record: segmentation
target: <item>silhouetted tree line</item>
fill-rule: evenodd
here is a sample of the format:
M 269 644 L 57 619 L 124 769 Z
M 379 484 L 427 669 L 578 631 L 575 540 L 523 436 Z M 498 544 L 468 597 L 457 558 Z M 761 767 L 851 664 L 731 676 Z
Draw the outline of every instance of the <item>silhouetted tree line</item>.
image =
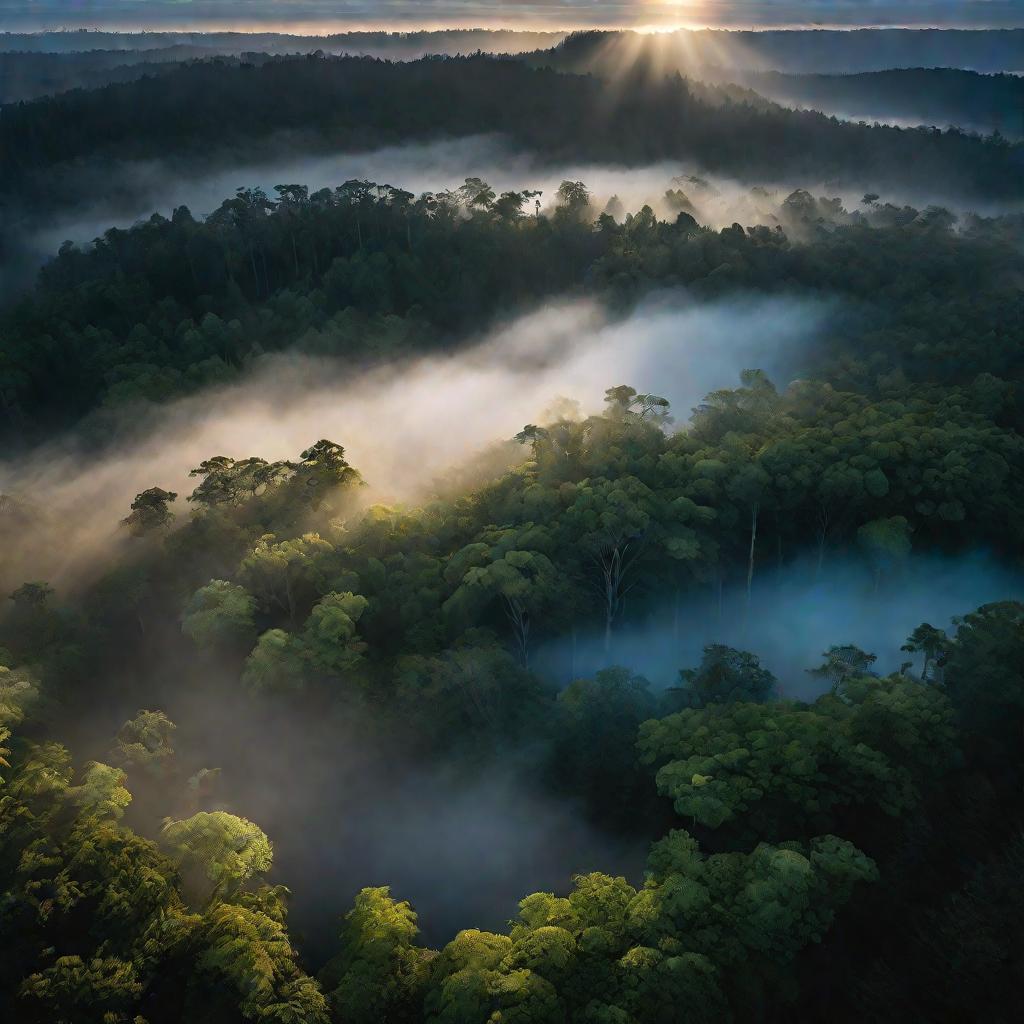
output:
M 710 297 L 738 288 L 772 292 L 843 295 L 857 299 L 857 312 L 838 321 L 833 339 L 811 357 L 813 365 L 842 385 L 876 392 L 901 381 L 967 383 L 983 372 L 1011 382 L 1020 378 L 1024 317 L 1019 224 L 1013 219 L 968 219 L 958 232 L 946 211 L 900 208 L 873 200 L 866 213 L 847 214 L 838 203 L 795 191 L 779 208 L 776 228 L 704 230 L 684 211 L 675 222 L 659 221 L 647 208 L 618 222 L 606 213 L 593 225 L 585 187 L 571 183 L 551 216 L 533 216 L 535 193 L 526 190 L 498 195 L 477 178 L 455 191 L 416 197 L 398 187 L 356 180 L 311 194 L 302 185 L 280 185 L 272 199 L 258 189 L 242 189 L 203 222 L 181 207 L 169 220 L 158 215 L 128 230 L 112 229 L 85 250 L 68 244 L 42 271 L 36 291 L 0 315 L 0 431 L 14 439 L 73 422 L 98 407 L 171 397 L 207 383 L 228 380 L 260 353 L 296 346 L 300 351 L 364 360 L 422 352 L 479 329 L 498 315 L 528 308 L 549 295 L 586 290 L 625 306 L 653 287 L 683 285 Z M 1015 416 L 1009 402 L 1000 415 Z
M 859 125 L 755 102 L 734 102 L 725 91 L 713 103 L 704 87 L 697 93 L 679 76 L 654 79 L 642 68 L 624 74 L 610 91 L 598 79 L 530 66 L 516 59 L 478 56 L 395 63 L 369 58 L 279 57 L 255 65 L 216 61 L 196 63 L 159 76 L 0 107 L 0 197 L 45 207 L 60 201 L 60 172 L 74 174 L 74 163 L 96 158 L 121 160 L 166 155 L 236 160 L 276 133 L 285 131 L 315 148 L 362 149 L 383 144 L 498 131 L 542 157 L 630 164 L 686 157 L 713 171 L 747 177 L 761 174 L 765 165 L 787 180 L 863 181 L 910 186 L 927 180 L 933 188 L 991 198 L 1020 197 L 1024 150 L 998 139 L 982 139 L 958 132 Z

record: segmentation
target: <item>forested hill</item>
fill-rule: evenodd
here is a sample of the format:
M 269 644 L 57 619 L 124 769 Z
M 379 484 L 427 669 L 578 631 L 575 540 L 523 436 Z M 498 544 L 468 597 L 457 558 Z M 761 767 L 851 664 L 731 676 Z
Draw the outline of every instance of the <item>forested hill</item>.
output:
M 250 156 L 261 143 L 287 130 L 291 139 L 318 148 L 363 149 L 384 143 L 498 131 L 541 156 L 622 164 L 686 158 L 711 170 L 763 182 L 765 167 L 778 180 L 847 182 L 873 187 L 927 183 L 930 189 L 992 199 L 1024 196 L 1024 148 L 959 134 L 840 123 L 818 114 L 731 101 L 726 94 L 710 103 L 705 89 L 698 97 L 682 77 L 626 79 L 610 94 L 598 80 L 528 66 L 514 59 L 434 58 L 400 65 L 367 58 L 310 57 L 273 59 L 254 67 L 200 62 L 165 75 L 0 108 L 0 196 L 50 205 L 63 188 L 48 172 L 75 167 L 91 158 L 130 159 L 173 153 L 181 159 Z
M 842 74 L 920 67 L 964 68 L 984 72 L 1011 72 L 1024 69 L 1024 28 L 997 30 L 943 29 L 869 29 L 847 30 L 788 30 L 732 31 L 710 29 L 695 31 L 681 30 L 671 33 L 587 30 L 570 34 L 543 58 L 569 70 L 596 69 L 596 62 L 607 68 L 625 68 L 638 61 L 656 57 L 662 69 L 686 70 L 703 64 L 741 70 L 775 70 L 801 74 Z
M 974 72 L 945 68 L 916 68 L 848 75 L 795 75 L 776 72 L 744 73 L 738 79 L 753 89 L 781 103 L 792 106 L 801 105 L 854 118 L 901 120 L 913 119 L 918 123 L 941 126 L 952 125 L 985 133 L 996 131 L 1016 139 L 1024 136 L 1024 78 L 1008 74 L 985 75 Z
M 815 359 L 838 380 L 873 389 L 877 374 L 896 372 L 919 382 L 969 383 L 981 371 L 1016 380 L 1024 378 L 1024 265 L 1014 221 L 969 219 L 955 232 L 946 212 L 878 204 L 850 215 L 834 201 L 795 191 L 778 209 L 779 229 L 730 227 L 718 232 L 700 228 L 685 211 L 674 223 L 658 222 L 648 208 L 619 222 L 606 213 L 594 226 L 584 183 L 566 182 L 552 217 L 524 216 L 534 192 L 495 193 L 485 182 L 471 178 L 457 192 L 416 197 L 402 190 L 358 180 L 312 194 L 301 186 L 283 186 L 272 199 L 259 190 L 242 190 L 202 222 L 182 207 L 169 219 L 157 216 L 126 231 L 112 229 L 85 251 L 68 244 L 43 272 L 37 290 L 0 316 L 0 430 L 10 437 L 68 424 L 99 406 L 165 398 L 239 374 L 253 353 L 290 347 L 357 360 L 410 354 L 478 330 L 500 314 L 529 309 L 552 294 L 588 291 L 618 304 L 655 288 L 681 286 L 712 296 L 738 289 L 849 296 L 860 312 Z

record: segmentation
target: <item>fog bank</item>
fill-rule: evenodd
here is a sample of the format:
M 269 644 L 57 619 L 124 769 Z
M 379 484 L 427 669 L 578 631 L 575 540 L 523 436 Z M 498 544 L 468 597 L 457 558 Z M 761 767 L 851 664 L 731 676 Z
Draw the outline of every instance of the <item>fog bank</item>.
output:
M 639 166 L 615 166 L 581 162 L 545 162 L 497 134 L 385 147 L 368 151 L 310 154 L 296 148 L 295 140 L 277 139 L 272 149 L 287 155 L 261 161 L 250 160 L 219 168 L 159 160 L 88 163 L 75 169 L 71 193 L 79 197 L 73 204 L 44 214 L 8 212 L 6 256 L 0 255 L 0 297 L 30 283 L 37 267 L 53 256 L 65 240 L 85 246 L 112 227 L 124 229 L 157 213 L 168 218 L 178 206 L 187 206 L 196 217 L 208 216 L 241 187 L 260 187 L 273 198 L 275 185 L 306 184 L 311 192 L 359 179 L 397 186 L 415 194 L 457 189 L 470 175 L 486 180 L 498 192 L 528 188 L 542 190 L 542 211 L 551 212 L 558 187 L 563 180 L 583 181 L 591 192 L 595 217 L 612 202 L 617 218 L 649 204 L 660 218 L 674 219 L 679 209 L 665 200 L 667 190 L 683 190 L 699 223 L 717 229 L 736 223 L 775 226 L 782 201 L 794 190 L 802 187 L 817 196 L 839 197 L 847 210 L 857 210 L 866 190 L 881 191 L 881 201 L 915 206 L 942 205 L 957 213 L 974 212 L 990 216 L 1019 209 L 1023 205 L 969 200 L 922 185 L 912 190 L 877 189 L 869 174 L 842 187 L 827 181 L 779 179 L 768 167 L 756 179 L 742 180 L 707 173 L 696 161 L 665 161 Z
M 951 617 L 969 612 L 985 602 L 1024 598 L 1024 571 L 981 552 L 955 557 L 917 554 L 877 584 L 871 571 L 850 549 L 826 555 L 820 574 L 815 559 L 803 559 L 778 569 L 773 552 L 759 551 L 749 610 L 742 580 L 724 588 L 721 595 L 712 587 L 686 595 L 677 603 L 666 596 L 658 611 L 645 622 L 626 622 L 614 633 L 611 654 L 605 655 L 600 629 L 577 635 L 575 646 L 567 638 L 544 646 L 535 657 L 538 668 L 562 679 L 591 676 L 611 661 L 645 675 L 655 687 L 678 686 L 678 670 L 698 666 L 705 644 L 719 643 L 756 653 L 779 680 L 784 697 L 812 700 L 828 686 L 805 671 L 822 664 L 822 652 L 830 645 L 853 644 L 877 656 L 873 669 L 883 675 L 895 671 L 908 660 L 920 671 L 920 657 L 899 650 L 912 630 L 923 622 L 952 630 Z
M 682 420 L 708 391 L 736 384 L 742 368 L 762 367 L 781 386 L 799 373 L 803 353 L 830 316 L 827 304 L 795 299 L 735 296 L 713 303 L 696 303 L 678 292 L 651 298 L 623 320 L 613 320 L 593 301 L 550 304 L 457 351 L 359 371 L 345 361 L 286 354 L 261 359 L 240 383 L 140 412 L 111 436 L 101 452 L 88 451 L 75 436 L 45 446 L 15 462 L 0 462 L 0 490 L 32 509 L 31 525 L 17 524 L 18 544 L 4 569 L 4 586 L 27 573 L 60 585 L 101 560 L 112 545 L 131 543 L 117 526 L 136 493 L 155 485 L 178 492 L 177 514 L 187 515 L 186 497 L 194 486 L 187 473 L 211 456 L 291 458 L 322 436 L 343 444 L 369 484 L 367 499 L 412 502 L 430 494 L 434 479 L 495 441 L 510 438 L 529 422 L 538 421 L 557 398 L 579 399 L 585 412 L 601 408 L 605 389 L 624 382 L 666 396 Z

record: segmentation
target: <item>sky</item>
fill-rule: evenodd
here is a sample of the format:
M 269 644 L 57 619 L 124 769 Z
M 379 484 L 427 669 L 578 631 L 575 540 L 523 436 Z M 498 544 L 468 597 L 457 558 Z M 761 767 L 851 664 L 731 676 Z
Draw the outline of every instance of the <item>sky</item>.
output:
M 693 0 L 677 3 L 660 0 L 636 0 L 632 2 L 567 0 L 299 0 L 0 0 L 0 30 L 19 31 L 62 28 L 291 30 L 309 33 L 363 28 L 496 27 L 560 29 L 587 26 L 667 28 L 672 27 L 752 27 L 816 25 L 850 27 L 880 25 L 1000 27 L 1024 25 L 1024 0 L 765 0 Z

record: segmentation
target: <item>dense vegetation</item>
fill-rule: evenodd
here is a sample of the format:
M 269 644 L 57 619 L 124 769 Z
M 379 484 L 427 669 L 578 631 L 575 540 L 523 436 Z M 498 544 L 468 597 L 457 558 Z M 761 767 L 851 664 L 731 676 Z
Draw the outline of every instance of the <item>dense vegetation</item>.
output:
M 865 603 L 898 593 L 914 558 L 953 558 L 983 549 L 1015 569 L 1024 555 L 1024 426 L 1018 394 L 1024 375 L 1024 266 L 1020 220 L 897 206 L 868 193 L 857 211 L 797 189 L 765 214 L 770 226 L 701 227 L 702 178 L 678 178 L 663 200 L 675 217 L 592 207 L 585 183 L 566 180 L 547 214 L 531 189 L 501 194 L 471 176 L 458 191 L 423 195 L 355 179 L 313 194 L 300 185 L 240 190 L 204 221 L 184 209 L 58 252 L 31 292 L 0 312 L 0 438 L 57 474 L 71 469 L 45 442 L 76 431 L 101 452 L 109 430 L 190 391 L 214 413 L 220 384 L 243 379 L 266 352 L 299 351 L 332 360 L 358 382 L 362 367 L 463 345 L 487 326 L 561 296 L 585 295 L 619 317 L 656 291 L 683 287 L 692 301 L 758 295 L 819 298 L 836 311 L 792 382 L 752 367 L 689 411 L 614 379 L 589 416 L 568 403 L 491 446 L 477 464 L 408 504 L 381 504 L 339 438 L 316 438 L 287 460 L 253 450 L 205 453 L 186 482 L 152 478 L 95 543 L 101 557 L 58 589 L 34 572 L 11 583 L 0 630 L 0 1019 L 38 1024 L 614 1024 L 1015 1020 L 1022 955 L 1020 873 L 1024 865 L 1024 603 L 995 599 L 946 624 L 906 621 L 905 662 L 892 674 L 875 671 L 885 654 L 816 628 L 817 662 L 779 679 L 758 653 L 712 642 L 664 688 L 615 663 L 621 636 L 675 607 L 674 638 L 698 628 L 677 610 L 704 606 L 712 631 L 759 613 L 753 589 L 790 572 L 826 583 L 852 564 L 866 576 Z M 1018 193 L 1020 149 L 955 133 L 887 132 L 695 94 L 681 79 L 625 91 L 609 112 L 601 82 L 484 58 L 412 63 L 307 58 L 187 66 L 165 76 L 2 110 L 0 174 L 10 196 L 44 196 L 47 169 L 105 151 L 128 155 L 237 146 L 289 123 L 357 145 L 498 124 L 541 151 L 657 157 L 696 150 L 712 166 L 846 167 L 863 158 L 971 183 L 986 196 Z M 650 846 L 642 877 L 585 868 L 559 891 L 524 893 L 512 921 L 443 934 L 383 880 L 361 879 L 354 901 L 312 873 L 280 873 L 285 845 L 320 842 L 341 858 L 367 821 L 317 804 L 299 836 L 270 835 L 230 781 L 248 767 L 285 804 L 341 786 L 376 787 L 340 771 L 357 739 L 387 765 L 426 777 L 501 778 L 573 807 L 600 835 Z M 18 493 L 0 495 L 0 548 L 27 551 L 38 536 L 55 548 L 70 529 L 48 505 L 47 475 L 25 474 Z M 326 949 L 292 909 L 309 892 L 335 933 Z M 577 638 L 601 649 L 603 670 L 577 672 Z M 546 668 L 543 649 L 564 651 L 569 675 Z M 198 755 L 192 731 L 213 718 Z
M 970 933 L 971 987 L 930 989 L 952 1020 L 989 1005 L 997 1015 L 1014 983 L 997 945 L 1019 861 L 1024 606 L 1003 602 L 967 615 L 952 638 L 925 623 L 907 639 L 913 667 L 883 679 L 870 674 L 871 654 L 832 646 L 818 670 L 828 692 L 810 705 L 782 699 L 755 656 L 715 646 L 660 699 L 626 670 L 610 669 L 556 694 L 529 670 L 531 645 L 581 620 L 618 628 L 627 591 L 646 603 L 744 572 L 755 523 L 763 546 L 825 544 L 825 572 L 835 547 L 855 541 L 886 587 L 914 542 L 999 531 L 1019 502 L 1020 441 L 963 408 L 971 399 L 957 389 L 877 404 L 809 382 L 781 395 L 754 373 L 741 389 L 710 396 L 686 433 L 665 434 L 663 403 L 625 388 L 611 388 L 603 416 L 524 428 L 525 462 L 492 483 L 447 503 L 346 513 L 362 482 L 337 445 L 321 440 L 292 464 L 213 458 L 198 467 L 188 522 L 168 534 L 175 496 L 158 487 L 139 495 L 124 523 L 139 547 L 76 602 L 62 605 L 42 583 L 19 587 L 3 625 L 6 758 L 3 812 L 4 930 L 19 937 L 2 965 L 8 1012 L 28 1021 L 81 1019 L 346 1021 L 673 1020 L 682 1001 L 698 1019 L 788 1019 L 795 1013 L 902 1020 L 906 1005 L 963 959 L 962 934 Z M 262 884 L 273 850 L 257 825 L 217 808 L 207 770 L 186 781 L 175 764 L 173 723 L 157 710 L 142 710 L 117 733 L 106 759 L 76 768 L 51 731 L 90 702 L 126 697 L 151 708 L 150 680 L 179 616 L 187 650 L 177 678 L 203 678 L 203 659 L 220 659 L 256 700 L 371 709 L 377 729 L 401 731 L 419 759 L 458 755 L 467 770 L 526 740 L 545 736 L 544 784 L 579 796 L 599 820 L 648 829 L 666 817 L 655 790 L 679 816 L 652 849 L 644 884 L 595 873 L 577 878 L 568 899 L 541 892 L 525 898 L 507 934 L 464 931 L 437 953 L 418 946 L 416 914 L 382 888 L 363 890 L 341 926 L 338 952 L 314 982 L 301 968 L 285 928 L 287 891 Z M 846 1011 L 830 1003 L 810 944 L 823 941 L 830 985 L 844 984 Z M 159 827 L 160 803 L 179 812 Z M 937 932 L 925 956 L 917 936 Z M 132 790 L 146 797 L 133 815 Z
M 592 228 L 585 188 L 567 182 L 561 206 L 552 217 L 530 217 L 533 195 L 529 190 L 498 195 L 477 178 L 456 192 L 416 197 L 400 189 L 357 180 L 311 195 L 302 186 L 282 186 L 272 201 L 260 190 L 242 190 L 202 223 L 180 208 L 170 220 L 156 216 L 128 231 L 112 230 L 85 251 L 67 245 L 43 272 L 38 290 L 0 316 L 0 429 L 10 437 L 70 423 L 92 410 L 141 399 L 159 400 L 236 376 L 257 353 L 295 346 L 308 353 L 364 360 L 410 354 L 451 340 L 502 313 L 528 308 L 544 297 L 584 288 L 620 306 L 653 287 L 683 284 L 709 297 L 740 289 L 850 297 L 858 312 L 838 328 L 836 342 L 809 357 L 818 370 L 827 369 L 838 382 L 876 393 L 906 381 L 968 384 L 981 373 L 1012 381 L 1020 378 L 1022 323 L 1020 228 L 1018 219 L 968 219 L 958 233 L 949 213 L 874 203 L 851 215 L 836 202 L 796 191 L 777 209 L 776 228 L 704 230 L 684 211 L 674 223 L 658 222 L 647 209 L 618 223 L 608 214 Z M 696 210 L 680 188 L 668 200 Z M 701 183 L 682 183 L 699 204 Z
M 803 74 L 846 74 L 918 68 L 967 68 L 986 73 L 1012 72 L 1020 69 L 1024 60 L 1024 28 L 1002 29 L 840 29 L 725 31 L 711 29 L 696 31 L 679 30 L 671 33 L 645 33 L 592 30 L 573 32 L 554 48 L 550 58 L 570 70 L 597 70 L 595 59 L 606 67 L 625 67 L 654 58 L 663 69 L 687 71 L 704 66 L 742 70 L 756 68 Z
M 432 58 L 398 65 L 375 59 L 306 56 L 239 66 L 209 62 L 194 63 L 167 74 L 0 107 L 0 201 L 15 205 L 56 202 L 71 170 L 87 159 L 125 160 L 172 152 L 178 158 L 249 157 L 272 136 L 285 131 L 317 148 L 364 149 L 385 143 L 499 131 L 541 157 L 631 164 L 686 157 L 713 171 L 759 180 L 769 166 L 774 180 L 851 182 L 879 187 L 928 180 L 932 189 L 990 198 L 1020 198 L 1024 148 L 951 131 L 913 130 L 843 123 L 810 111 L 793 111 L 759 102 L 738 102 L 705 86 L 696 90 L 681 77 L 626 76 L 610 94 L 596 78 L 560 73 L 507 57 Z
M 997 131 L 1016 140 L 1024 136 L 1024 80 L 1013 74 L 982 75 L 975 72 L 944 68 L 918 68 L 851 75 L 796 75 L 773 72 L 743 74 L 736 77 L 757 91 L 787 105 L 801 105 L 828 112 L 837 111 L 847 116 L 856 115 L 869 119 L 914 119 L 917 123 L 943 126 L 956 125 L 986 134 Z

